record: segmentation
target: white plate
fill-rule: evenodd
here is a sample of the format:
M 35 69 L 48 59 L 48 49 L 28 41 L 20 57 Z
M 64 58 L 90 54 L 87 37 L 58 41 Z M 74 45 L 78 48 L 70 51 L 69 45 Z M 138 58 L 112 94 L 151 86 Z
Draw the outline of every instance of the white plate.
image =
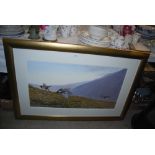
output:
M 89 45 L 103 47 L 109 47 L 110 45 L 110 41 L 98 40 L 95 39 L 90 37 L 90 36 L 87 32 L 83 32 L 83 34 L 82 32 L 79 38 L 79 41 L 84 44 Z

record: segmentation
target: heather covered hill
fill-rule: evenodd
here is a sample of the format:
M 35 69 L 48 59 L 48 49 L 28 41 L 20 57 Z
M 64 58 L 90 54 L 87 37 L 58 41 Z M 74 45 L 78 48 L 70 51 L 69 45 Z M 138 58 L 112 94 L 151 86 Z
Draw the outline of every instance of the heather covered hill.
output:
M 123 83 L 124 78 L 126 73 L 126 69 L 124 69 L 117 72 L 109 74 L 103 77 L 89 82 L 82 85 L 78 86 L 75 88 L 71 90 L 73 96 L 80 96 L 89 98 L 99 100 L 116 101 L 118 97 L 121 87 Z

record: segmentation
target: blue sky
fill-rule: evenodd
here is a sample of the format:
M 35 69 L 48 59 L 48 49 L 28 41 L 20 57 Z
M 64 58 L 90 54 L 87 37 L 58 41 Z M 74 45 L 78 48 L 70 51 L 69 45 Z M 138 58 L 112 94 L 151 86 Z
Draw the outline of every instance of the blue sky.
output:
M 28 64 L 28 74 L 29 82 L 33 84 L 40 84 L 45 83 L 51 85 L 62 85 L 67 84 L 80 82 L 93 80 L 104 76 L 110 73 L 116 72 L 122 69 L 122 68 L 103 67 L 97 66 L 80 65 L 72 64 L 51 63 L 49 62 L 30 61 L 29 61 Z

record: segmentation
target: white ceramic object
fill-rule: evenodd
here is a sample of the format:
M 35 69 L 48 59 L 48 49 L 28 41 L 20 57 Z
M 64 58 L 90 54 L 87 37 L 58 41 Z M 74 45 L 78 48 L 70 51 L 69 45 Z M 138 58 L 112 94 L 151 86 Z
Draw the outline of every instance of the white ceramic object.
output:
M 72 25 L 61 25 L 60 27 L 60 31 L 63 38 L 66 38 L 70 36 L 70 33 Z
M 124 48 L 127 48 L 128 49 L 130 44 L 132 43 L 133 37 L 133 36 L 128 34 L 128 35 L 125 36 L 125 39 Z
M 139 33 L 134 33 L 132 39 L 132 44 L 135 44 L 133 45 L 137 44 L 137 43 L 141 37 L 141 34 Z
M 111 40 L 111 38 L 109 37 L 105 37 L 104 36 L 103 41 L 108 42 L 112 41 Z
M 91 25 L 93 26 L 89 26 L 88 31 L 88 32 L 92 38 L 97 39 L 95 40 L 100 40 L 107 36 L 108 36 L 108 32 L 107 29 L 99 26 Z
M 125 43 L 125 40 L 123 36 L 119 36 L 115 41 L 114 46 L 117 48 L 123 48 Z
M 125 36 L 125 43 L 129 43 L 128 44 L 132 43 L 133 37 L 133 36 L 128 34 L 128 35 Z
M 76 25 L 72 25 L 71 28 L 70 32 L 70 36 L 77 36 L 78 34 L 78 26 Z
M 79 38 L 80 43 L 87 45 L 95 46 L 102 47 L 109 47 L 110 45 L 111 39 L 109 37 L 105 37 L 105 38 L 101 40 L 97 40 L 91 37 L 87 32 L 83 32 Z
M 123 25 L 113 25 L 113 30 L 119 34 L 119 36 L 122 32 Z
M 53 41 L 57 40 L 57 31 L 58 25 L 50 25 L 46 27 L 43 34 L 43 39 L 49 41 Z

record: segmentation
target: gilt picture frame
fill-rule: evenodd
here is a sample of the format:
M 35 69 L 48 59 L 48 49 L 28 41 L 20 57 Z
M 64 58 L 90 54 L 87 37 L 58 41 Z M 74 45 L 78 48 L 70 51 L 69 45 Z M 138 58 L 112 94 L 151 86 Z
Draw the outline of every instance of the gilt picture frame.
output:
M 133 94 L 145 64 L 149 56 L 149 52 L 145 51 L 114 49 L 88 46 L 56 43 L 39 41 L 25 40 L 4 38 L 3 42 L 8 72 L 15 112 L 15 117 L 23 119 L 43 119 L 66 120 L 116 120 L 123 119 L 131 102 Z

